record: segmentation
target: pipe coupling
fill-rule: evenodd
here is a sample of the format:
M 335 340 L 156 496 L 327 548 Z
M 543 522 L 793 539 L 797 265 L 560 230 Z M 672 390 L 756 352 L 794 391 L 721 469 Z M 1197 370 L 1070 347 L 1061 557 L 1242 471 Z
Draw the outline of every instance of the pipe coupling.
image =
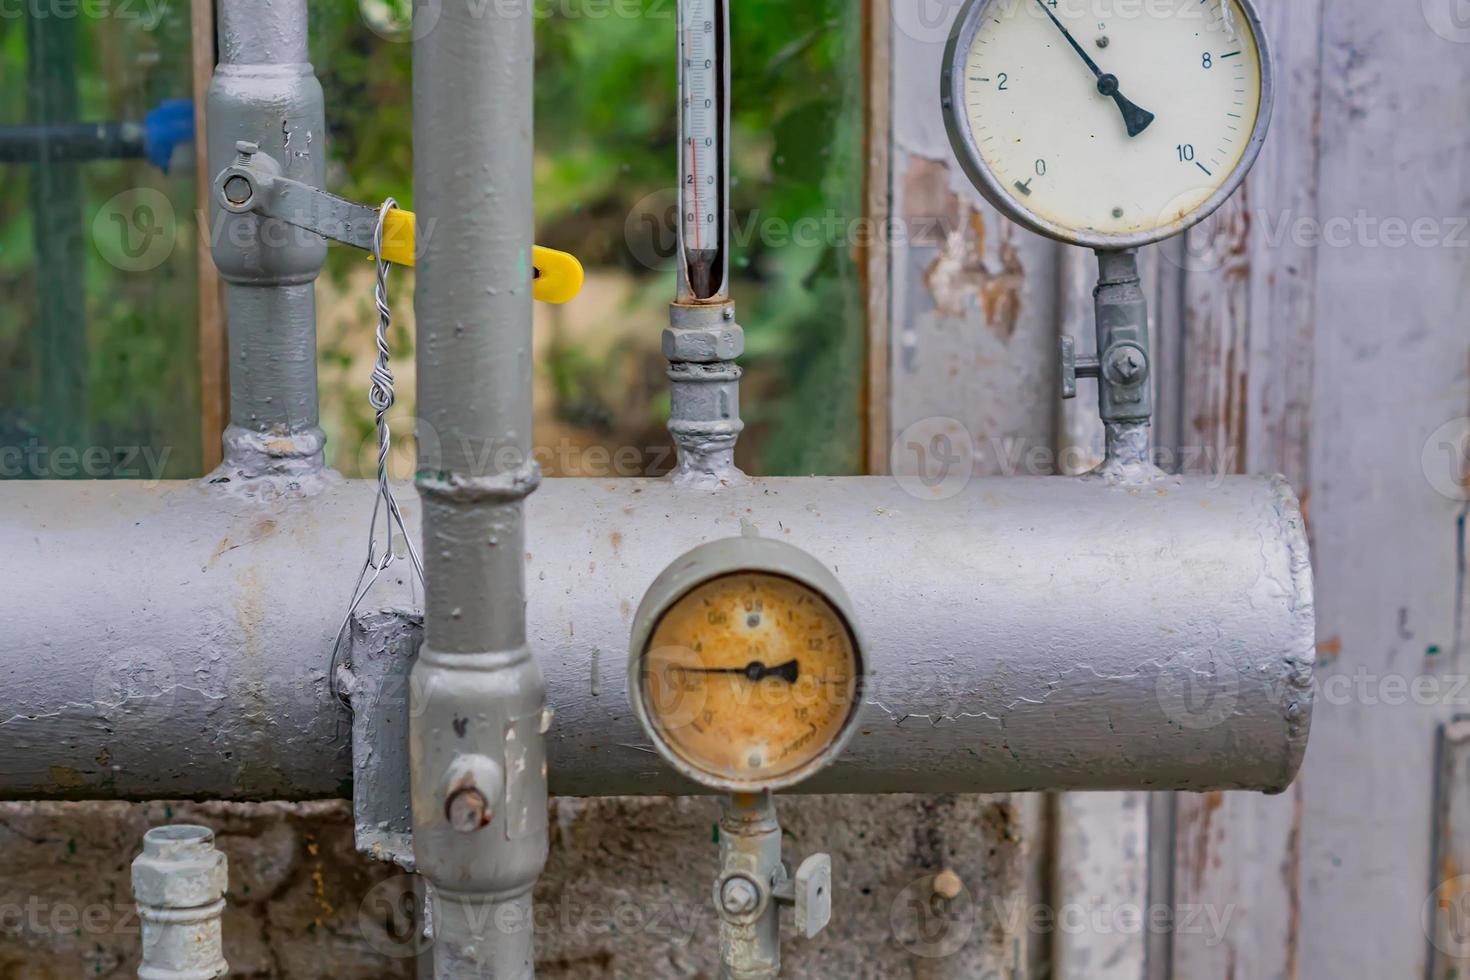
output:
M 150 829 L 144 836 L 144 852 L 132 863 L 132 882 L 141 922 L 142 960 L 138 975 L 142 980 L 210 980 L 229 972 L 222 950 L 222 919 L 228 874 L 226 856 L 213 846 L 213 833 L 208 828 L 194 825 L 174 825 Z

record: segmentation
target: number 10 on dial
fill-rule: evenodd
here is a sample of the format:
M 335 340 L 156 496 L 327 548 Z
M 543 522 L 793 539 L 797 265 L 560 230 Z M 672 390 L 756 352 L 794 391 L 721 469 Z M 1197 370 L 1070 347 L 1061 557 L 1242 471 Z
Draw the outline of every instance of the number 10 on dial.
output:
M 950 141 L 967 174 L 992 204 L 1023 226 L 1066 242 L 1101 249 L 1132 248 L 1175 235 L 1214 211 L 1236 189 L 1257 156 L 1269 122 L 1273 91 L 1271 60 L 1259 17 L 1249 0 L 970 0 L 957 21 L 945 58 L 941 96 Z

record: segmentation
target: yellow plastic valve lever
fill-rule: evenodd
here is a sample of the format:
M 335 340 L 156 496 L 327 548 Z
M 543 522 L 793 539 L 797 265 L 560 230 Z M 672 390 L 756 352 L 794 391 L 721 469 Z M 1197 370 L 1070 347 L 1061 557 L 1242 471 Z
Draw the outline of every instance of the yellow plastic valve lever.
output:
M 533 295 L 536 300 L 553 304 L 564 304 L 577 296 L 582 288 L 584 277 L 583 267 L 576 257 L 568 253 L 534 245 L 532 259 L 535 270 Z M 415 215 L 409 211 L 394 209 L 388 213 L 383 229 L 383 258 L 389 262 L 410 267 L 415 264 Z

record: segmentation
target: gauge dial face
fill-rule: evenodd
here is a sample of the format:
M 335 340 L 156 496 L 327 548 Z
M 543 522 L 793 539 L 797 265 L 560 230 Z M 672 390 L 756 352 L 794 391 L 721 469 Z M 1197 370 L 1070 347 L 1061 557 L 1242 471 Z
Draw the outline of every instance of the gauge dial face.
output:
M 706 581 L 685 594 L 663 615 L 653 632 L 641 662 L 640 683 L 645 711 L 659 738 L 682 760 L 719 783 L 758 786 L 791 776 L 811 765 L 840 738 L 856 708 L 862 669 L 854 638 L 844 618 L 821 593 L 794 579 L 768 572 L 737 572 Z
M 1233 188 L 1255 157 L 1265 84 L 1255 22 L 1237 0 L 1169 0 L 1145 4 L 1130 0 L 992 0 L 984 8 L 965 52 L 957 52 L 950 71 L 964 76 L 951 90 L 964 105 L 951 108 L 951 127 L 962 122 L 971 157 L 993 178 L 988 193 L 1003 195 L 1028 225 L 1061 239 L 1097 246 L 1125 236 L 1137 244 L 1177 232 L 1202 216 L 1201 210 L 1222 188 Z

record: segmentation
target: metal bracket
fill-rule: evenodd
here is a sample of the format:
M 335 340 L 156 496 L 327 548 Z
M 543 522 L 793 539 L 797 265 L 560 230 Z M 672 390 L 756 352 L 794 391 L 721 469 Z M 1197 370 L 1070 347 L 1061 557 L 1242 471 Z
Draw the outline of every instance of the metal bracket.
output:
M 409 679 L 423 636 L 422 617 L 415 613 L 383 612 L 355 616 L 350 627 L 349 666 L 341 666 L 341 687 L 351 701 L 354 834 L 359 854 L 415 871 L 412 842 L 411 789 L 409 779 Z

